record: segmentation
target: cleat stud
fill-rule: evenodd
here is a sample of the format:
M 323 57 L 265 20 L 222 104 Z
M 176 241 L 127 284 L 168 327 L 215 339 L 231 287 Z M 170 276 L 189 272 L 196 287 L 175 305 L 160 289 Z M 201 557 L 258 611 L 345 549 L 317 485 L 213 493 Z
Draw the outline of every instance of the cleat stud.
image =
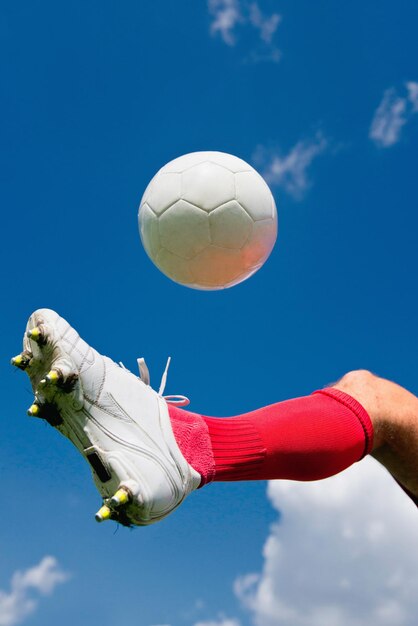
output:
M 27 337 L 36 343 L 41 344 L 45 343 L 45 338 L 43 333 L 41 327 L 37 326 L 32 329 L 27 331 Z
M 23 370 L 29 365 L 31 358 L 29 355 L 30 354 L 22 353 L 11 359 L 11 364 L 16 367 Z
M 60 389 L 63 393 L 69 393 L 73 390 L 77 380 L 77 374 L 72 373 L 65 377 L 61 370 L 55 369 L 51 369 L 48 373 L 38 384 L 42 387 L 49 385 L 53 386 Z
M 123 506 L 129 502 L 131 498 L 131 495 L 126 488 L 121 488 L 117 490 L 117 491 L 112 497 L 110 501 L 110 504 L 115 507 Z
M 51 370 L 46 376 L 44 380 L 48 383 L 51 384 L 55 384 L 59 383 L 62 379 L 62 377 L 60 373 L 56 370 Z
M 40 405 L 35 403 L 31 405 L 27 412 L 29 416 L 34 417 L 39 417 L 40 415 Z
M 110 508 L 106 505 L 105 505 L 100 508 L 100 510 L 96 513 L 95 518 L 98 523 L 105 521 L 111 518 L 111 512 Z
M 56 427 L 60 426 L 64 422 L 61 416 L 58 412 L 57 407 L 52 403 L 47 402 L 40 404 L 38 402 L 34 402 L 28 410 L 28 416 L 35 417 L 43 419 L 48 422 L 51 426 Z

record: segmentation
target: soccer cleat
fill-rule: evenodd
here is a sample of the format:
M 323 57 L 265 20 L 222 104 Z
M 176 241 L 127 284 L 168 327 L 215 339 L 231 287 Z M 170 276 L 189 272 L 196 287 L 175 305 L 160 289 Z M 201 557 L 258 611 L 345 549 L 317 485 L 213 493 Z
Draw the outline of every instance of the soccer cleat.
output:
M 90 465 L 95 483 L 103 499 L 103 505 L 96 515 L 97 522 L 112 519 L 126 525 L 147 525 L 162 519 L 179 506 L 188 494 L 199 486 L 202 477 L 185 460 L 175 440 L 165 399 L 150 387 L 146 375 L 139 378 L 107 357 L 101 355 L 80 338 L 76 331 L 56 313 L 48 309 L 41 309 L 31 315 L 24 338 L 24 351 L 33 355 L 27 370 L 36 399 L 29 411 L 31 415 L 45 419 L 72 442 Z

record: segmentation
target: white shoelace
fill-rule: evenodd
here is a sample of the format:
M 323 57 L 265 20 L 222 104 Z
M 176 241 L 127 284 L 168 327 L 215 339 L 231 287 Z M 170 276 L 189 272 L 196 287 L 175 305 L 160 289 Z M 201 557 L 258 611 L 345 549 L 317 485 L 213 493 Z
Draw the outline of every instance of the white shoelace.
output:
M 166 402 L 176 406 L 186 406 L 191 403 L 190 401 L 186 396 L 177 394 L 164 396 L 163 393 L 166 385 L 169 366 L 171 361 L 171 357 L 168 357 L 166 365 L 161 380 L 158 392 L 158 395 L 164 398 Z M 142 382 L 150 387 L 150 375 L 149 370 L 144 358 L 140 356 L 137 360 L 139 372 L 139 377 Z M 121 361 L 119 364 L 125 370 L 127 369 Z

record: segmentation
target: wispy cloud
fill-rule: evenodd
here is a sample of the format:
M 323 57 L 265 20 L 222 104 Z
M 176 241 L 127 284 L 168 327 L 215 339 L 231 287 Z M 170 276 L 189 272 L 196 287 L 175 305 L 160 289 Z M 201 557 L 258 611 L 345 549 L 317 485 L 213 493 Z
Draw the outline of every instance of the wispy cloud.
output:
M 230 619 L 226 617 L 222 617 L 218 620 L 206 622 L 195 622 L 197 623 L 193 626 L 240 626 L 241 623 L 236 619 Z
M 418 83 L 411 81 L 406 83 L 404 95 L 399 95 L 397 90 L 393 87 L 388 89 L 384 92 L 383 98 L 375 112 L 369 131 L 369 138 L 379 147 L 386 148 L 396 144 L 400 139 L 402 129 L 409 120 L 411 116 L 418 112 Z
M 327 480 L 310 483 L 299 483 L 291 481 L 270 481 L 268 495 L 274 507 L 281 515 L 279 522 L 273 525 L 263 549 L 264 565 L 261 572 L 240 577 L 235 584 L 236 593 L 252 615 L 254 624 L 259 626 L 352 626 L 360 624 L 414 626 L 418 612 L 416 551 L 410 547 L 418 545 L 418 528 L 416 522 L 417 509 L 391 477 L 375 460 L 369 457 L 346 471 Z
M 50 556 L 46 556 L 41 560 L 39 564 L 24 571 L 18 571 L 13 574 L 11 581 L 9 592 L 0 590 L 0 626 L 13 626 L 21 622 L 32 613 L 35 611 L 38 605 L 38 600 L 35 594 L 46 595 L 51 593 L 57 585 L 62 583 L 68 580 L 69 575 L 61 569 L 56 559 Z
M 308 170 L 314 159 L 323 153 L 329 145 L 329 142 L 321 132 L 317 132 L 313 138 L 302 140 L 296 143 L 287 154 L 278 153 L 259 146 L 253 156 L 253 160 L 261 171 L 262 175 L 270 185 L 282 188 L 296 200 L 302 199 L 307 190 L 310 186 L 310 180 L 308 176 Z
M 398 96 L 395 89 L 392 88 L 385 91 L 383 98 L 375 113 L 369 132 L 369 137 L 378 145 L 382 147 L 388 147 L 398 142 L 400 138 L 401 129 L 405 124 L 407 120 L 406 115 L 406 99 Z
M 271 44 L 273 37 L 282 18 L 279 14 L 273 14 L 269 17 L 264 16 L 260 8 L 256 2 L 249 5 L 249 19 L 252 25 L 259 30 L 261 39 L 267 44 Z
M 268 60 L 278 62 L 281 56 L 280 51 L 275 43 L 274 38 L 279 24 L 282 18 L 277 12 L 270 15 L 265 15 L 257 2 L 248 2 L 244 0 L 208 0 L 208 7 L 212 20 L 210 27 L 211 35 L 219 35 L 226 44 L 230 46 L 236 45 L 238 39 L 237 32 L 238 28 L 247 30 L 247 33 L 251 31 L 251 35 L 257 34 L 259 45 L 251 50 L 250 58 L 254 61 Z
M 214 35 L 220 34 L 223 40 L 226 44 L 231 46 L 235 44 L 236 41 L 234 31 L 237 24 L 244 21 L 241 14 L 240 5 L 238 0 L 208 0 L 208 5 L 209 11 L 213 18 L 210 28 L 211 33 Z
M 410 81 L 406 83 L 406 85 L 408 93 L 408 98 L 412 106 L 413 113 L 418 112 L 418 82 L 416 82 Z
M 227 618 L 221 615 L 218 619 L 214 620 L 204 621 L 195 622 L 193 626 L 241 626 L 241 622 L 239 620 L 232 618 Z M 154 625 L 157 626 L 171 626 L 168 624 L 164 624 L 162 625 Z

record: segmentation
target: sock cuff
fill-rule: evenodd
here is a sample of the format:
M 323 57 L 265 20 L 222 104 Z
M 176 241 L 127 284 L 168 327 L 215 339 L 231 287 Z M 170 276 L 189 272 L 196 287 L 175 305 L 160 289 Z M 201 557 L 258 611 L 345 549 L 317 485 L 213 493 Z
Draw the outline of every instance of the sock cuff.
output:
M 209 433 L 216 470 L 213 479 L 217 481 L 232 481 L 253 479 L 262 465 L 266 454 L 266 449 L 258 432 L 252 423 L 242 417 L 220 418 L 203 417 Z
M 374 429 L 369 415 L 365 409 L 355 398 L 344 392 L 332 387 L 330 387 L 314 391 L 312 395 L 317 394 L 323 394 L 333 398 L 351 410 L 357 417 L 363 429 L 365 437 L 365 446 L 363 454 L 360 459 L 360 460 L 370 453 L 373 448 Z
M 212 481 L 215 475 L 215 464 L 211 448 L 211 441 L 205 421 L 201 415 L 180 409 L 173 405 L 168 405 L 171 424 L 175 438 L 183 455 L 186 460 L 201 476 L 201 481 L 199 488 Z

